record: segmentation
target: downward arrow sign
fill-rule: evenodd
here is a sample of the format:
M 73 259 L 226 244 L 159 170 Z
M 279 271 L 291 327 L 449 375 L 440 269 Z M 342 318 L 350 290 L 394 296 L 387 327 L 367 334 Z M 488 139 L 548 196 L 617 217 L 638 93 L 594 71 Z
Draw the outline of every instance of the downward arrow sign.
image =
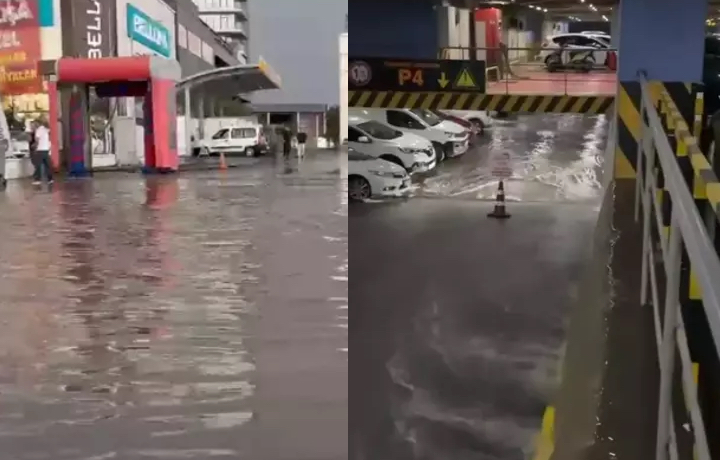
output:
M 441 78 L 437 80 L 441 88 L 445 88 L 448 85 L 449 81 L 446 77 L 446 76 L 445 72 L 441 72 Z

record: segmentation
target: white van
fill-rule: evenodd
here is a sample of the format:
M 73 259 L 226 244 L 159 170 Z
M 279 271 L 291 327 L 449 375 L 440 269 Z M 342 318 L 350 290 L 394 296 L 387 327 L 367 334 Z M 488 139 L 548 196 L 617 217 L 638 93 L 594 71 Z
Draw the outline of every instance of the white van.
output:
M 437 162 L 443 161 L 445 158 L 463 155 L 468 149 L 470 136 L 470 132 L 460 125 L 449 120 L 443 120 L 429 110 L 423 109 L 353 109 L 349 112 L 353 115 L 382 122 L 405 132 L 418 135 L 430 141 L 435 149 Z
M 264 154 L 268 152 L 267 144 L 261 125 L 253 124 L 248 124 L 241 126 L 222 128 L 217 131 L 208 139 L 202 140 L 197 144 L 200 150 L 201 155 L 211 156 L 222 154 L 240 153 L 250 157 Z
M 348 118 L 348 146 L 355 148 L 368 155 L 386 160 L 402 166 L 410 173 L 428 172 L 436 167 L 436 156 L 431 142 L 424 138 L 411 133 L 401 131 L 378 121 L 361 117 L 351 114 Z

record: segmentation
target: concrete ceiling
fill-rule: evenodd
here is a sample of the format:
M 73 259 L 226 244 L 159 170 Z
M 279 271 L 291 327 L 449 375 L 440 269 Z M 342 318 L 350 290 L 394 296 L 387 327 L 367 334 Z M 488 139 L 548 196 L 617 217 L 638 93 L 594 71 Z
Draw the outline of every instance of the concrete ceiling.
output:
M 437 0 L 443 2 L 462 7 L 500 6 L 505 5 L 519 7 L 534 7 L 543 10 L 548 9 L 547 14 L 552 18 L 561 19 L 571 17 L 592 21 L 602 20 L 603 15 L 610 18 L 613 9 L 618 4 L 618 0 L 500 0 L 496 1 L 480 0 Z M 720 16 L 720 0 L 708 0 L 708 4 L 709 10 L 708 17 L 715 17 Z

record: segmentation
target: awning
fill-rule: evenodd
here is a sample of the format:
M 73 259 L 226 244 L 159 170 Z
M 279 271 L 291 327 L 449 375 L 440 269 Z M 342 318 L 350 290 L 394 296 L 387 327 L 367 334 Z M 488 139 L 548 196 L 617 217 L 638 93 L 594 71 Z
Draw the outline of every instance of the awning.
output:
M 189 87 L 193 91 L 200 91 L 209 95 L 218 95 L 226 98 L 259 90 L 277 89 L 281 87 L 281 80 L 279 76 L 263 59 L 257 64 L 249 64 L 218 68 L 198 73 L 177 82 L 176 86 L 178 93 Z

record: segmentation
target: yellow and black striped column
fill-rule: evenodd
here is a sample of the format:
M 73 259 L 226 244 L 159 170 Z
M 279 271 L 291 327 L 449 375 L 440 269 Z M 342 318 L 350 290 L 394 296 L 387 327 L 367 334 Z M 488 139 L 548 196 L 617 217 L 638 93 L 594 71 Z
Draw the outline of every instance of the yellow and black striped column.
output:
M 640 121 L 642 95 L 640 82 L 636 81 L 618 82 L 618 94 L 616 99 L 617 121 L 617 139 L 615 155 L 614 175 L 615 179 L 636 179 L 637 150 L 641 134 L 641 119 Z

